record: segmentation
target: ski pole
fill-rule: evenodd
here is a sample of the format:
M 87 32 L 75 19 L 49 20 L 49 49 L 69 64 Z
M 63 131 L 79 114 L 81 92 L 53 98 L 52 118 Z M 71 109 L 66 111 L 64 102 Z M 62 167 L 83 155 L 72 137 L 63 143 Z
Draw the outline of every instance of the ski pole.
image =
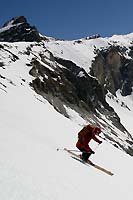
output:
M 107 141 L 106 138 L 99 135 L 99 137 L 106 141 Z
M 57 151 L 64 151 L 64 148 L 57 148 Z M 79 150 L 68 149 L 69 151 L 80 152 Z

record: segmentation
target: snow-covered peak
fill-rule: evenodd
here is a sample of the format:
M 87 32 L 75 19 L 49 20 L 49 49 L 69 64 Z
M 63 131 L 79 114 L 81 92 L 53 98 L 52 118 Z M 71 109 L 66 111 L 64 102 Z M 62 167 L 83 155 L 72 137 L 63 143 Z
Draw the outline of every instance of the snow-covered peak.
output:
M 3 42 L 23 42 L 21 41 L 31 42 L 35 41 L 40 42 L 42 38 L 41 36 L 35 27 L 36 26 L 32 26 L 29 24 L 24 16 L 21 16 L 13 18 L 10 21 L 6 22 L 2 28 L 0 30 L 0 41 Z

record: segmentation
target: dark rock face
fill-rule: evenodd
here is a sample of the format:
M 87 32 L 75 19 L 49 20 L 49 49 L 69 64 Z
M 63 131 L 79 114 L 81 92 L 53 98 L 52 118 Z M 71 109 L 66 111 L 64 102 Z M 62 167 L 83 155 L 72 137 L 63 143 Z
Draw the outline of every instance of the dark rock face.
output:
M 92 65 L 91 74 L 92 75 L 96 77 L 101 85 L 106 89 L 104 90 L 109 90 L 111 93 L 115 95 L 116 91 L 119 89 L 121 90 L 121 94 L 124 96 L 131 94 L 132 90 L 133 82 L 133 61 L 131 60 L 126 59 L 122 54 L 122 51 L 120 47 L 115 46 L 111 46 L 110 48 L 99 51 Z
M 90 111 L 95 112 L 95 108 L 100 109 L 101 105 L 102 105 L 109 110 L 112 111 L 112 108 L 110 107 L 109 106 L 105 100 L 105 95 L 104 91 L 98 81 L 87 74 L 83 69 L 79 67 L 71 61 L 67 60 L 64 60 L 60 58 L 54 58 L 56 62 L 65 67 L 61 68 L 60 69 L 59 65 L 56 65 L 56 70 L 52 71 L 47 68 L 46 68 L 40 64 L 37 60 L 32 60 L 34 61 L 30 64 L 34 67 L 30 70 L 30 74 L 35 77 L 36 77 L 34 81 L 33 82 L 34 87 L 38 92 L 39 93 L 44 92 L 48 94 L 49 93 L 50 93 L 54 96 L 58 97 L 62 100 L 66 102 L 66 101 L 72 104 L 79 105 L 82 100 L 86 105 Z M 39 78 L 40 74 L 43 78 L 43 80 Z
M 27 23 L 27 19 L 23 16 L 21 16 L 13 18 L 4 24 L 3 27 L 5 27 L 12 24 L 13 25 L 21 23 Z
M 32 42 L 37 41 L 35 42 L 40 42 L 42 38 L 40 36 L 35 26 L 30 26 L 30 25 L 27 21 L 24 16 L 20 16 L 15 18 L 14 18 L 4 24 L 3 28 L 1 29 L 0 36 L 0 41 L 3 42 L 20 42 L 18 41 Z
M 30 72 L 30 76 L 31 74 L 34 78 L 31 85 L 37 93 L 45 97 L 56 109 L 67 117 L 67 115 L 63 109 L 63 104 L 67 105 L 78 112 L 80 115 L 85 117 L 91 115 L 92 119 L 94 114 L 99 117 L 98 111 L 103 114 L 107 116 L 117 128 L 123 131 L 126 131 L 124 127 L 120 123 L 120 119 L 114 111 L 108 104 L 105 99 L 105 94 L 103 89 L 99 83 L 97 79 L 93 78 L 87 74 L 84 70 L 75 64 L 71 61 L 53 57 L 52 59 L 56 64 L 56 68 L 50 64 L 50 67 L 54 68 L 54 71 L 48 68 L 43 66 L 39 61 L 33 60 L 31 64 L 33 66 Z
M 30 71 L 29 73 L 33 76 L 35 77 L 32 84 L 37 93 L 41 94 L 43 93 L 50 94 L 54 97 L 58 97 L 59 98 L 64 102 L 68 102 L 72 104 L 78 104 L 78 102 L 79 100 L 74 87 L 71 82 L 69 82 L 62 70 L 57 64 L 56 68 L 57 69 L 53 71 L 48 68 L 47 68 L 40 64 L 40 62 L 36 60 L 33 60 L 31 64 L 33 67 Z M 43 78 L 41 79 L 40 80 L 40 75 Z
M 132 60 L 128 61 L 130 60 L 126 60 L 125 64 L 121 67 L 120 72 L 121 70 L 122 79 L 121 94 L 124 96 L 130 95 L 132 93 L 133 81 L 133 62 Z
M 58 58 L 54 59 L 60 64 L 66 67 L 67 68 L 63 69 L 63 72 L 68 81 L 74 86 L 76 93 L 79 99 L 85 102 L 90 108 L 90 110 L 95 111 L 95 108 L 97 108 L 101 105 L 99 104 L 103 104 L 108 107 L 108 106 L 105 100 L 105 95 L 103 90 L 101 86 L 96 79 L 93 78 L 87 74 L 83 68 L 81 68 L 72 62 L 73 61 L 65 60 Z

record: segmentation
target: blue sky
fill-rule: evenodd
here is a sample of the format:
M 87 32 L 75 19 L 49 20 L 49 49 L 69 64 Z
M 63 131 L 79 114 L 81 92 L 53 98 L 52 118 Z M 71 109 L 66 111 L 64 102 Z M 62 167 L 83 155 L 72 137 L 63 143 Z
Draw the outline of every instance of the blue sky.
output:
M 30 24 L 36 26 L 40 33 L 47 36 L 51 36 L 56 38 L 72 40 L 70 39 L 77 39 L 98 33 L 104 37 L 112 36 L 114 34 L 125 34 L 133 32 L 133 22 L 132 24 L 133 16 L 133 0 L 20 0 L 22 1 L 16 0 L 1 0 L 0 5 L 0 27 L 7 21 L 15 16 L 24 15 L 27 19 Z

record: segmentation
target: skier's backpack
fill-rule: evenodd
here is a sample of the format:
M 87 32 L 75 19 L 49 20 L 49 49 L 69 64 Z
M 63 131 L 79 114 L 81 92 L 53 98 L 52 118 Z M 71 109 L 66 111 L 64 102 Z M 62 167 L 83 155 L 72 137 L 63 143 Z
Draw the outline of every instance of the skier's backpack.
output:
M 85 142 L 84 141 L 84 137 L 87 133 L 92 131 L 93 127 L 90 125 L 88 125 L 84 127 L 78 134 L 78 138 L 81 143 Z

